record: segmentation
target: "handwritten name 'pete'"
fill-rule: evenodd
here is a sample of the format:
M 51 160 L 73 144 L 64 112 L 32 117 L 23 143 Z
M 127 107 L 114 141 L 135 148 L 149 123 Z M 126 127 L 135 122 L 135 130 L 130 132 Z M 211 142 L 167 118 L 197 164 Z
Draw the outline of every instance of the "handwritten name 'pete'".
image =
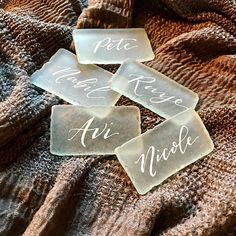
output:
M 127 51 L 134 48 L 138 47 L 135 43 L 137 40 L 133 38 L 129 38 L 113 39 L 112 41 L 111 37 L 107 37 L 102 40 L 99 41 L 96 45 L 93 52 L 95 53 L 97 52 L 99 48 L 104 48 L 109 51 L 114 49 L 115 50 L 119 51 L 122 50 L 122 49 Z

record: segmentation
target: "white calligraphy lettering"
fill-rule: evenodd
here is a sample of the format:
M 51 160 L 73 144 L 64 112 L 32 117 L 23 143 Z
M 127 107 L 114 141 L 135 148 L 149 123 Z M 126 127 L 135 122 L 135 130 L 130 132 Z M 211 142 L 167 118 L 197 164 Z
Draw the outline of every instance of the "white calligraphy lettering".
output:
M 57 71 L 52 73 L 52 75 L 57 76 L 59 75 L 59 77 L 56 77 L 55 82 L 57 83 L 61 83 L 66 80 L 71 82 L 73 86 L 71 87 L 76 88 L 81 88 L 85 91 L 87 92 L 86 97 L 89 98 L 102 98 L 100 99 L 106 98 L 103 96 L 99 96 L 95 94 L 99 92 L 104 92 L 111 91 L 111 89 L 109 86 L 97 87 L 98 83 L 98 79 L 96 78 L 92 78 L 84 80 L 82 80 L 82 81 L 75 77 L 73 76 L 80 74 L 81 72 L 80 70 L 71 68 L 72 67 L 63 67 L 59 66 L 57 67 L 61 69 Z
M 154 177 L 156 175 L 156 171 L 152 170 L 154 169 L 154 164 L 162 160 L 167 161 L 171 155 L 173 155 L 179 150 L 180 153 L 183 154 L 186 152 L 187 148 L 193 145 L 199 137 L 200 136 L 195 137 L 192 141 L 192 137 L 189 134 L 189 130 L 187 126 L 181 126 L 177 144 L 174 140 L 172 143 L 171 148 L 164 148 L 163 150 L 157 149 L 153 146 L 150 146 L 146 153 L 147 154 L 142 153 L 136 162 L 135 160 L 135 164 L 137 164 L 141 161 L 141 172 L 144 173 L 146 168 L 146 164 L 147 160 L 150 160 L 149 168 L 148 169 L 150 176 Z
M 105 139 L 105 140 L 115 135 L 116 135 L 120 134 L 117 132 L 113 133 L 109 133 L 111 132 L 111 129 L 109 128 L 107 123 L 105 123 L 103 128 L 100 132 L 99 128 L 91 128 L 91 126 L 95 118 L 96 117 L 92 117 L 92 118 L 85 122 L 81 127 L 82 128 L 74 128 L 69 130 L 69 135 L 71 132 L 75 132 L 72 136 L 67 139 L 69 141 L 73 140 L 80 132 L 82 132 L 80 140 L 83 147 L 86 147 L 85 140 L 86 136 L 88 132 L 92 132 L 91 138 L 94 139 L 95 139 L 100 136 L 103 135 L 103 139 Z M 113 124 L 111 121 L 111 125 Z
M 143 76 L 132 74 L 130 74 L 130 77 L 135 77 L 127 82 L 130 83 L 134 83 L 134 94 L 139 97 L 143 96 L 144 95 L 140 93 L 145 90 L 143 90 L 143 88 L 146 90 L 150 91 L 150 93 L 154 95 L 158 94 L 158 96 L 154 96 L 149 99 L 150 102 L 154 104 L 158 104 L 166 102 L 171 102 L 178 106 L 182 107 L 186 109 L 188 108 L 180 103 L 184 102 L 182 100 L 182 99 L 177 98 L 174 96 L 167 95 L 166 93 L 160 91 L 156 88 L 151 85 L 145 85 L 148 84 L 152 84 L 156 82 L 156 79 L 153 77 Z
M 113 49 L 119 51 L 123 49 L 127 51 L 134 48 L 139 47 L 136 45 L 131 45 L 138 40 L 131 38 L 123 38 L 115 40 L 113 40 L 109 37 L 108 37 L 104 39 L 99 41 L 96 45 L 94 49 L 94 53 L 96 53 L 97 52 L 99 48 L 105 48 L 109 51 Z

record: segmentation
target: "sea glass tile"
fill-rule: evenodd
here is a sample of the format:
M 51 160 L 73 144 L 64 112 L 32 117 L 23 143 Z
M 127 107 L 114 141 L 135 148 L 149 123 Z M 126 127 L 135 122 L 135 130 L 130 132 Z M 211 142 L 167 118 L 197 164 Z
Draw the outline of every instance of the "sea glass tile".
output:
M 156 113 L 161 116 L 167 119 L 189 108 L 195 108 L 199 98 L 197 94 L 164 75 L 153 69 L 146 66 L 141 63 L 130 60 L 126 60 L 120 67 L 114 75 L 112 79 L 112 89 L 124 95 L 134 101 L 141 104 L 145 107 Z
M 41 88 L 58 96 L 68 102 L 72 104 L 84 106 L 102 105 L 107 106 L 111 106 L 115 104 L 121 95 L 114 91 L 110 89 L 111 83 L 111 79 L 113 74 L 95 65 L 85 65 L 79 64 L 75 55 L 67 50 L 63 49 L 59 49 L 59 50 L 41 69 L 37 71 L 32 75 L 30 79 L 33 84 Z
M 120 106 L 108 107 L 102 106 L 86 107 L 67 105 L 60 105 L 58 106 L 53 106 L 51 120 L 51 153 L 58 155 L 81 155 L 104 154 L 114 154 L 114 149 L 129 140 L 140 134 L 140 113 L 138 108 L 134 106 Z
M 196 161 L 211 152 L 214 148 L 213 143 L 202 121 L 198 115 L 193 109 L 189 109 L 165 121 L 151 130 L 150 130 L 115 149 L 115 152 L 121 164 L 128 174 L 135 187 L 140 194 L 144 194 L 155 186 L 160 184 L 169 177 L 188 165 Z
M 119 64 L 128 58 L 137 60 L 138 61 L 148 61 L 154 59 L 154 55 L 148 38 L 146 32 L 143 28 L 126 28 L 122 29 L 77 29 L 73 31 L 73 35 L 76 52 L 79 62 L 85 64 L 90 64 L 94 63 L 99 64 Z

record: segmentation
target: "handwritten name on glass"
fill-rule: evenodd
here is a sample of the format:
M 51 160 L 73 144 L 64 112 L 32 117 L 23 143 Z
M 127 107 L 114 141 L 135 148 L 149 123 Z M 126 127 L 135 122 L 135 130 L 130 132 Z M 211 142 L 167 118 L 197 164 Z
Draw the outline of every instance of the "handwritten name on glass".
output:
M 154 59 L 154 56 L 149 40 L 145 31 L 143 28 L 131 28 L 127 29 L 77 29 L 73 31 L 73 36 L 78 59 L 79 62 L 85 64 L 90 64 L 94 63 L 99 64 L 119 64 L 128 58 L 134 59 L 138 61 L 148 61 Z
M 60 105 L 58 106 L 53 106 L 51 120 L 51 153 L 58 155 L 79 155 L 102 154 L 114 154 L 114 149 L 124 143 L 133 138 L 141 133 L 140 128 L 140 115 L 138 107 L 133 106 L 123 107 L 125 106 L 108 107 L 102 106 L 86 107 L 67 105 Z
M 192 91 L 177 83 L 166 76 L 138 62 L 128 60 L 123 63 L 114 75 L 112 81 L 112 89 L 124 95 L 132 100 L 137 102 L 156 113 L 165 118 L 169 118 L 189 108 L 195 108 L 198 101 L 198 95 Z
M 153 187 L 163 182 L 167 178 L 193 162 L 206 155 L 212 151 L 214 147 L 209 135 L 205 127 L 197 113 L 192 108 L 175 116 L 143 134 L 129 141 L 116 149 L 115 152 L 120 162 L 128 174 L 135 187 L 140 194 L 144 194 Z
M 68 102 L 72 104 L 85 106 L 98 105 L 111 106 L 115 104 L 121 95 L 114 91 L 110 88 L 111 84 L 111 79 L 113 74 L 95 65 L 83 65 L 78 63 L 76 56 L 72 53 L 64 49 L 59 49 L 59 51 L 51 58 L 49 62 L 44 65 L 43 68 L 35 72 L 31 77 L 31 82 L 35 85 L 41 88 L 58 96 Z

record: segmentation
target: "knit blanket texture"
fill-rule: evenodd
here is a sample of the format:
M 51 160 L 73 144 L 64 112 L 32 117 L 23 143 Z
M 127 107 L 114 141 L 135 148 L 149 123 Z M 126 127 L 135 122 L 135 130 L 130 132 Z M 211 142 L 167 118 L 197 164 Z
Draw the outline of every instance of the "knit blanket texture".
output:
M 156 235 L 169 236 L 236 236 L 236 2 L 232 0 L 84 0 L 0 0 L 0 235 L 9 236 L 58 236 L 63 235 L 73 236 L 98 235 L 125 236 Z M 50 138 L 50 115 L 52 105 L 66 103 L 56 96 L 36 87 L 29 82 L 31 74 L 42 67 L 59 48 L 63 48 L 74 51 L 72 32 L 75 28 L 124 28 L 128 27 L 144 27 L 148 35 L 155 55 L 155 60 L 144 63 L 197 93 L 201 99 L 196 109 L 203 121 L 215 145 L 214 151 L 200 160 L 183 169 L 144 195 L 138 195 L 126 173 L 115 156 L 54 156 L 49 152 Z M 164 120 L 149 110 L 122 96 L 117 105 L 138 105 L 141 112 L 142 132 L 152 128 Z M 115 72 L 119 66 L 105 65 L 106 70 Z

